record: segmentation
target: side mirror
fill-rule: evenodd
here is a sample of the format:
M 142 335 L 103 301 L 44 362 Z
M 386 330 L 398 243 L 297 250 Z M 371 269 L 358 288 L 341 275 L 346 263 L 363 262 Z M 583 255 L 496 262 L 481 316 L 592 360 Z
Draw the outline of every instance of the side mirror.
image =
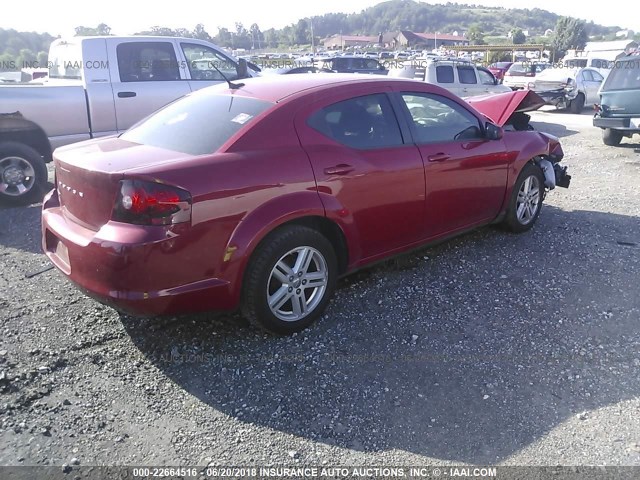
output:
M 241 58 L 238 61 L 237 71 L 238 75 L 238 79 L 242 79 L 247 78 L 249 77 L 248 70 L 248 65 L 246 60 Z
M 500 140 L 503 136 L 503 128 L 490 122 L 487 122 L 485 126 L 485 137 L 490 140 Z

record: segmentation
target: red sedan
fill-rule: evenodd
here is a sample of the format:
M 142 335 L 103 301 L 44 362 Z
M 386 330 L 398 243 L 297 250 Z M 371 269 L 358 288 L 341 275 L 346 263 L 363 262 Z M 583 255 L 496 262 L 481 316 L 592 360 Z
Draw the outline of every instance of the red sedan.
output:
M 274 332 L 289 333 L 300 330 L 319 317 L 332 296 L 338 277 L 375 261 L 491 223 L 501 223 L 517 233 L 530 229 L 538 217 L 546 189 L 567 185 L 566 169 L 558 166 L 563 153 L 556 138 L 534 131 L 510 131 L 509 120 L 519 115 L 518 106 L 531 104 L 529 92 L 512 92 L 474 101 L 476 108 L 439 87 L 411 80 L 335 74 L 246 79 L 243 84 L 220 85 L 198 91 L 170 104 L 117 137 L 92 140 L 58 149 L 55 153 L 56 187 L 43 202 L 43 249 L 55 266 L 89 295 L 118 309 L 135 315 L 173 314 L 209 310 L 240 310 L 249 319 Z M 477 111 L 485 105 L 488 117 Z

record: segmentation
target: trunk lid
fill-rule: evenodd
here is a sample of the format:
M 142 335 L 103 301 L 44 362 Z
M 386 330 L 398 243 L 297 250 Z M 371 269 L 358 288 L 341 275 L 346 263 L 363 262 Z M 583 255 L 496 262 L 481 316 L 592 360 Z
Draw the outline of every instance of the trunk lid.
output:
M 565 88 L 569 82 L 575 81 L 578 71 L 574 69 L 558 68 L 560 69 L 546 69 L 537 76 L 533 82 L 533 90 L 537 92 L 544 92 L 558 90 Z
M 63 213 L 69 220 L 96 231 L 111 219 L 113 207 L 120 185 L 120 181 L 128 170 L 160 163 L 186 156 L 182 154 L 154 147 L 132 143 L 114 137 L 84 142 L 57 149 L 54 154 L 56 177 L 56 186 Z

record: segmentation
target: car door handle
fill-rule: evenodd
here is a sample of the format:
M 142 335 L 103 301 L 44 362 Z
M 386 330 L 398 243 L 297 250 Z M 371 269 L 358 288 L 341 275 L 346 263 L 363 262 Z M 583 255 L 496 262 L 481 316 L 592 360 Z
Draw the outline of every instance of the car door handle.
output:
M 136 92 L 124 91 L 122 92 L 118 92 L 118 94 L 117 94 L 119 98 L 129 98 L 134 97 L 137 95 Z
M 324 173 L 328 175 L 345 175 L 353 171 L 354 167 L 350 165 L 346 164 L 340 164 L 332 167 L 328 167 L 324 169 Z
M 430 162 L 440 162 L 448 160 L 451 157 L 448 155 L 443 153 L 439 153 L 437 154 L 431 155 L 426 158 Z

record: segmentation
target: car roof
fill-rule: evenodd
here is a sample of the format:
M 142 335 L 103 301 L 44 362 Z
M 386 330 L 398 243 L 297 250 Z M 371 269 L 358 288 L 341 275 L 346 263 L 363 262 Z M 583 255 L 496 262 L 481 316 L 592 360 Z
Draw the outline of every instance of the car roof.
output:
M 318 92 L 329 90 L 339 85 L 374 83 L 387 84 L 398 82 L 413 83 L 422 85 L 426 83 L 404 78 L 397 78 L 375 75 L 365 75 L 330 73 L 317 73 L 310 75 L 271 75 L 245 79 L 234 82 L 245 84 L 241 87 L 233 90 L 223 83 L 210 88 L 218 88 L 220 93 L 224 93 L 255 98 L 273 103 L 277 103 L 289 98 L 313 91 Z

